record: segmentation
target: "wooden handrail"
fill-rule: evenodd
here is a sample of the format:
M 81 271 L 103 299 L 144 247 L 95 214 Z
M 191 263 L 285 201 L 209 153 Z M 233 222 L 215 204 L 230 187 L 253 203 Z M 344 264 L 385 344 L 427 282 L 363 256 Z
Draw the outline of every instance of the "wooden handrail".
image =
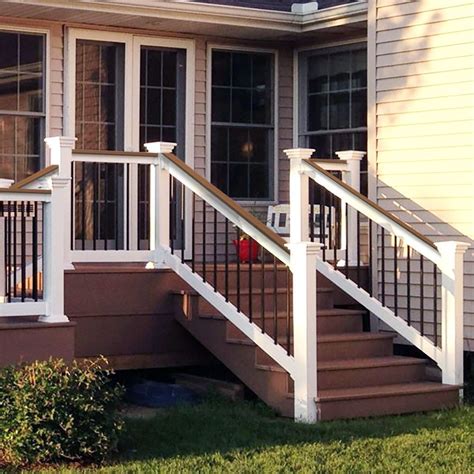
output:
M 302 161 L 305 163 L 313 170 L 324 175 L 328 179 L 332 181 L 335 186 L 343 191 L 351 194 L 356 200 L 362 202 L 364 206 L 368 206 L 377 213 L 397 226 L 402 228 L 424 244 L 427 245 L 438 252 L 436 245 L 428 238 L 410 226 L 369 199 L 365 196 L 337 178 L 329 172 L 317 165 L 317 161 L 311 159 L 307 159 Z
M 117 151 L 91 150 L 73 150 L 72 153 L 74 155 L 87 155 L 110 156 L 120 156 L 143 157 L 152 157 L 156 156 L 152 153 L 146 152 L 139 152 Z
M 20 190 L 24 188 L 35 181 L 57 172 L 59 170 L 59 166 L 55 165 L 51 165 L 46 167 L 31 175 L 15 183 L 10 186 L 9 191 Z
M 286 246 L 286 241 L 280 236 L 274 232 L 253 215 L 242 207 L 211 183 L 186 164 L 172 153 L 164 153 L 162 155 L 181 171 L 194 181 L 207 190 L 216 200 L 221 202 L 226 207 L 230 209 L 250 225 L 272 242 L 288 256 L 289 252 Z

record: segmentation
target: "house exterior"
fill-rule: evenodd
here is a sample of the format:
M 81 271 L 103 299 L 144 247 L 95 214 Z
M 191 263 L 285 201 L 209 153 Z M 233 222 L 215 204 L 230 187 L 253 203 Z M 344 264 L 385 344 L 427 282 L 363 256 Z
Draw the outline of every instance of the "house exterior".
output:
M 420 388 L 396 393 L 385 388 L 367 395 L 332 392 L 317 399 L 317 370 L 337 371 L 329 355 L 338 351 L 330 345 L 316 357 L 316 306 L 321 315 L 317 327 L 361 328 L 350 311 L 369 311 L 373 341 L 363 340 L 350 356 L 373 360 L 369 345 L 385 344 L 395 334 L 399 344 L 413 343 L 443 370 L 443 387 L 462 383 L 462 353 L 474 352 L 474 174 L 473 141 L 474 109 L 472 1 L 326 0 L 311 2 L 285 0 L 126 1 L 9 0 L 0 4 L 0 178 L 3 182 L 4 300 L 0 329 L 0 365 L 56 355 L 70 359 L 104 354 L 117 369 L 212 364 L 212 353 L 273 407 L 308 420 L 409 411 L 453 405 L 453 390 Z M 292 244 L 309 241 L 303 256 L 290 246 L 290 257 L 281 240 L 257 220 L 266 221 L 268 207 L 290 202 Z M 357 388 L 363 375 L 376 380 L 387 367 L 372 361 L 369 366 L 346 368 L 340 378 Z M 262 254 L 241 265 L 231 244 L 245 233 L 260 244 Z M 270 309 L 272 344 L 238 317 L 260 310 L 265 334 L 265 319 Z M 219 345 L 221 338 L 235 342 L 244 336 L 257 346 L 256 365 L 246 381 L 245 344 Z M 400 383 L 423 380 L 416 360 L 394 367 Z M 216 313 L 230 321 L 228 328 L 200 327 L 197 315 Z M 347 388 L 321 373 L 319 390 L 342 390 Z M 191 267 L 223 297 L 221 302 L 187 272 Z M 309 206 L 315 220 L 309 230 L 300 210 Z M 316 267 L 316 250 L 328 266 L 318 266 L 318 277 L 302 269 Z M 339 323 L 324 322 L 334 308 L 343 308 Z M 318 301 L 300 289 L 318 285 Z M 339 270 L 357 289 L 332 274 Z M 164 248 L 170 253 L 157 259 L 154 252 Z M 226 195 L 208 191 L 206 181 Z M 435 245 L 441 241 L 462 242 L 456 245 Z M 317 158 L 316 169 L 304 160 Z M 292 397 L 272 396 L 282 390 Z M 251 289 L 261 283 L 259 297 Z M 291 268 L 291 279 L 280 266 Z M 61 245 L 64 253 L 51 255 Z M 353 198 L 351 187 L 362 194 Z M 322 358 L 321 368 L 311 361 Z M 20 303 L 33 305 L 15 310 Z M 314 332 L 314 341 L 303 336 Z

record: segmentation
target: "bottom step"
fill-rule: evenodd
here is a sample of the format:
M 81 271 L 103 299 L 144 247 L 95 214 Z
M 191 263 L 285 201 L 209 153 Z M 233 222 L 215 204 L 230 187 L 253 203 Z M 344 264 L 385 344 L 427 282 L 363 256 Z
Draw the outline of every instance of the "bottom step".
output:
M 321 390 L 317 399 L 321 420 L 329 420 L 338 419 L 401 414 L 406 413 L 428 411 L 456 407 L 459 402 L 459 387 L 430 382 L 420 382 L 418 383 L 383 385 L 349 389 Z

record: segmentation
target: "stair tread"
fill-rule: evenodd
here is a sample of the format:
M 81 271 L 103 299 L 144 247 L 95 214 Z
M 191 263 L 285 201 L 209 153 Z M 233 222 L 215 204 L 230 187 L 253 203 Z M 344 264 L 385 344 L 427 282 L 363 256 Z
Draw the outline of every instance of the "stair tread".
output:
M 355 310 L 334 308 L 332 309 L 319 309 L 316 316 L 321 317 L 351 316 L 352 315 L 357 316 L 365 314 L 365 310 Z M 227 319 L 223 316 L 219 316 L 217 309 L 215 313 L 200 313 L 198 317 L 205 319 Z M 274 314 L 273 311 L 266 311 L 264 314 L 264 318 L 270 320 L 274 318 Z M 256 310 L 253 320 L 257 323 L 261 320 L 261 314 L 259 310 Z M 277 317 L 286 319 L 287 315 L 286 311 L 279 310 L 277 313 Z
M 396 366 L 411 365 L 422 365 L 426 364 L 426 360 L 417 358 L 400 356 L 386 356 L 384 357 L 360 358 L 347 360 L 347 359 L 323 361 L 318 362 L 318 370 L 341 370 L 348 369 L 371 368 Z
M 175 290 L 170 292 L 170 294 L 181 295 L 200 296 L 199 293 L 194 290 Z M 332 288 L 319 286 L 317 289 L 317 292 L 326 293 L 334 292 Z M 240 295 L 249 295 L 249 288 L 244 288 L 240 290 Z M 274 294 L 274 289 L 272 288 L 264 288 L 264 294 Z M 277 294 L 287 293 L 287 288 L 277 288 Z M 255 296 L 261 295 L 261 288 L 259 287 L 253 290 Z M 228 292 L 229 295 L 237 295 L 237 290 L 230 288 Z M 222 291 L 218 291 L 222 294 L 225 293 Z
M 320 390 L 316 400 L 323 402 L 328 401 L 349 400 L 390 396 L 410 395 L 417 394 L 450 391 L 458 390 L 459 386 L 449 385 L 433 382 L 426 381 L 424 382 L 415 382 L 399 384 L 392 384 L 372 386 L 352 388 L 342 389 L 334 389 Z

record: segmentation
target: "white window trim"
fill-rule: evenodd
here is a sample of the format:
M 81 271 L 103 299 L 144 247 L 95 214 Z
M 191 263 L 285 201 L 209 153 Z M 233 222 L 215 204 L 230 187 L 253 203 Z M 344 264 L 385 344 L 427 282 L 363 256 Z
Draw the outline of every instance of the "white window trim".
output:
M 274 60 L 274 132 L 273 183 L 271 195 L 269 199 L 255 200 L 242 200 L 236 199 L 236 202 L 245 206 L 264 206 L 277 203 L 279 194 L 279 51 L 275 49 L 252 47 L 236 44 L 225 44 L 213 43 L 207 45 L 206 98 L 206 133 L 205 176 L 211 182 L 211 139 L 212 117 L 212 54 L 214 50 L 222 50 L 234 52 L 245 52 L 266 53 L 273 54 Z
M 195 80 L 195 40 L 146 36 L 95 30 L 70 28 L 67 32 L 66 64 L 65 71 L 65 100 L 64 126 L 65 134 L 69 136 L 75 136 L 75 84 L 76 40 L 80 39 L 98 41 L 104 41 L 121 43 L 125 45 L 124 96 L 124 151 L 140 151 L 139 132 L 140 103 L 139 99 L 140 87 L 140 46 L 151 46 L 186 50 L 186 92 L 185 115 L 185 163 L 194 168 L 194 136 Z
M 294 148 L 299 148 L 300 121 L 299 97 L 300 69 L 300 62 L 301 53 L 312 51 L 323 50 L 343 46 L 349 46 L 358 44 L 367 46 L 367 38 L 359 38 L 345 41 L 334 42 L 322 44 L 311 44 L 295 49 L 293 53 L 293 75 L 294 79 L 293 86 L 293 144 Z
M 45 64 L 45 72 L 44 79 L 45 83 L 44 90 L 45 96 L 44 100 L 45 112 L 45 138 L 50 135 L 51 104 L 50 98 L 51 68 L 51 31 L 47 28 L 43 28 L 27 27 L 22 25 L 6 24 L 0 23 L 0 31 L 5 31 L 21 33 L 43 34 L 45 38 L 45 56 L 44 60 Z M 49 163 L 49 157 L 45 146 L 43 159 L 45 163 L 40 163 L 40 167 L 44 165 L 46 167 Z

